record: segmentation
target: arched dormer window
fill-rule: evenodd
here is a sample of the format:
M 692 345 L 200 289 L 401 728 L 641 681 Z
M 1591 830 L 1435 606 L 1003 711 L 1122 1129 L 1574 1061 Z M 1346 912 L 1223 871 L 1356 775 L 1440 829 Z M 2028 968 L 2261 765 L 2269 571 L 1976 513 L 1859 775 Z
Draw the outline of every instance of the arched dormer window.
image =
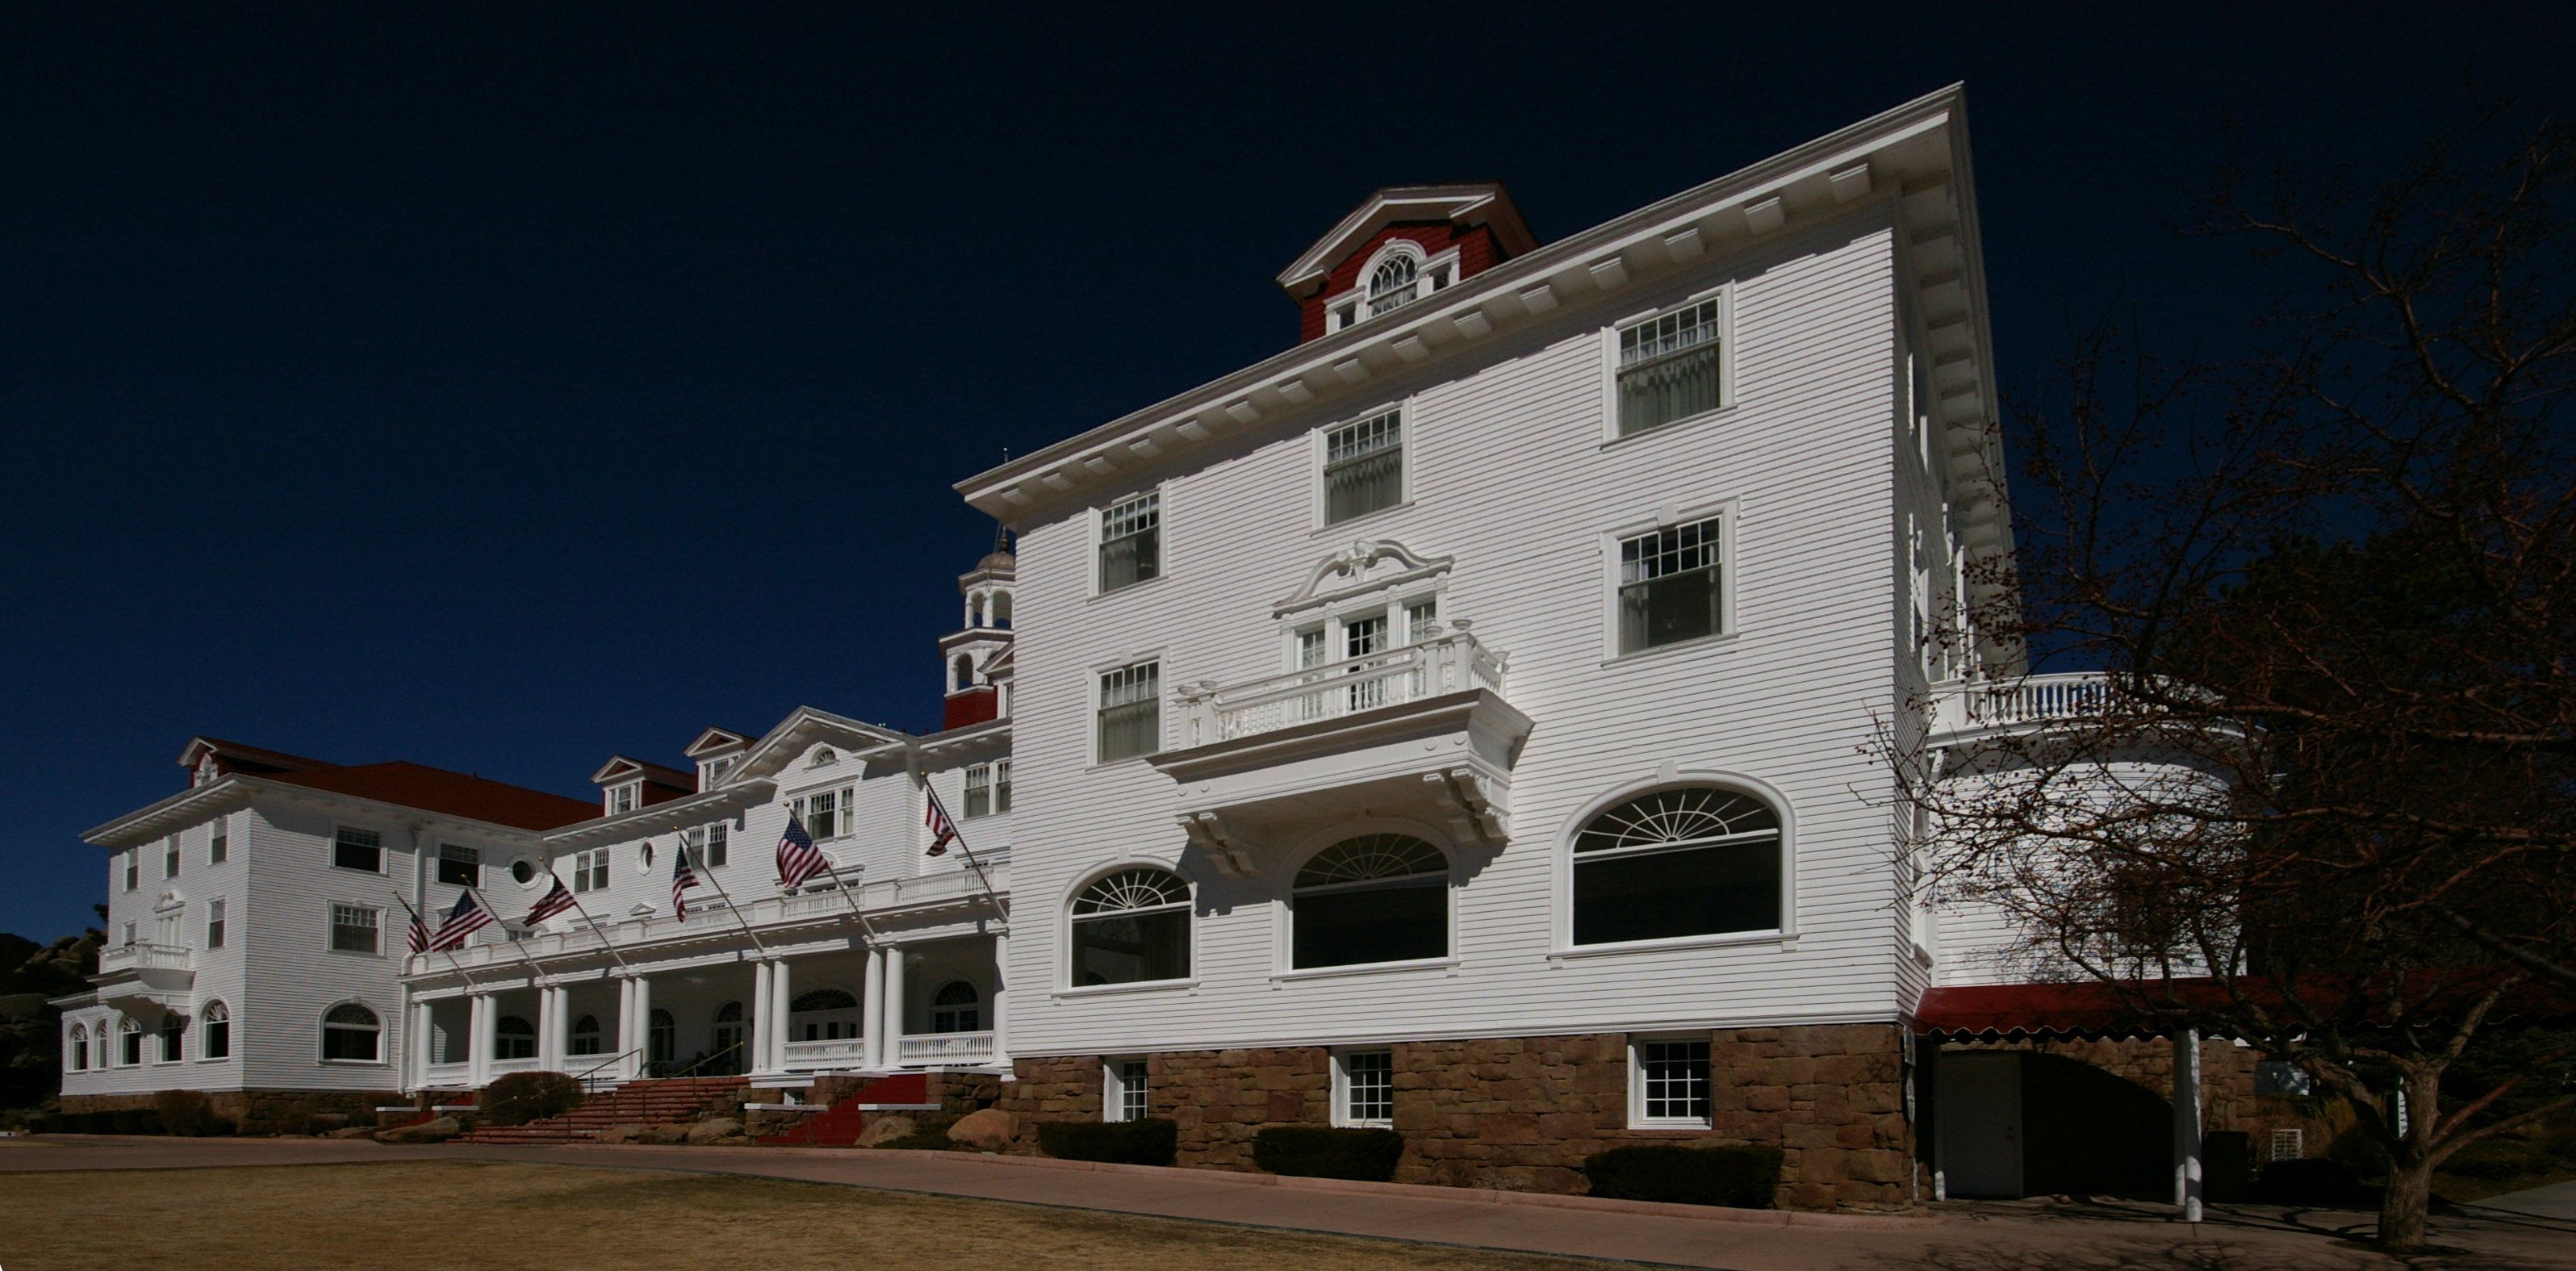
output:
M 1185 979 L 1190 973 L 1190 893 L 1186 882 L 1166 869 L 1143 867 L 1119 870 L 1097 880 L 1076 896 L 1071 909 L 1071 982 L 1075 987 Z
M 1379 833 L 1352 838 L 1317 852 L 1297 874 L 1292 887 L 1292 968 L 1305 969 L 1441 958 L 1449 953 L 1448 860 L 1437 846 L 1410 835 Z
M 1389 256 L 1376 265 L 1370 276 L 1368 291 L 1368 313 L 1373 317 L 1400 307 L 1418 298 L 1420 291 L 1419 264 L 1411 253 L 1400 252 Z
M 1658 790 L 1620 802 L 1588 820 L 1573 838 L 1573 944 L 1588 945 L 1782 929 L 1783 834 L 1781 813 L 1767 801 L 1748 792 L 1712 785 L 1687 785 Z
M 932 1000 L 931 1031 L 935 1033 L 974 1032 L 981 1028 L 980 995 L 974 984 L 960 980 L 951 982 L 939 988 Z

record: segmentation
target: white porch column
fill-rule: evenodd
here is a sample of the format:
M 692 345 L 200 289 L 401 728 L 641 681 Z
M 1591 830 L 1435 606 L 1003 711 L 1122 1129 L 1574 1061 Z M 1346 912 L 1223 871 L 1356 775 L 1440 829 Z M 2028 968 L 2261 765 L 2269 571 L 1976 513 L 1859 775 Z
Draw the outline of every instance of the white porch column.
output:
M 772 1071 L 769 1063 L 773 966 L 768 960 L 754 963 L 754 989 L 746 1008 L 750 1016 L 744 1052 L 740 1059 L 741 1069 L 748 1073 L 766 1073 Z
M 884 1032 L 880 1015 L 884 992 L 885 950 L 872 942 L 867 950 L 862 990 L 863 1067 L 879 1069 L 889 1066 L 889 1059 L 884 1046 Z
M 411 1005 L 411 1024 L 412 1032 L 408 1048 L 412 1064 L 412 1077 L 406 1088 L 414 1090 L 427 1086 L 429 1068 L 435 1061 L 433 1022 L 433 1004 L 426 1000 L 416 1000 Z
M 491 1057 L 496 1037 L 496 1001 L 492 994 L 477 993 L 471 998 L 469 1016 L 469 1084 L 478 1089 L 487 1084 L 490 1079 Z
M 2176 1202 L 2187 1222 L 2199 1223 L 2203 1218 L 2203 1149 L 2199 1042 L 2201 1037 L 2196 1029 L 2184 1029 L 2173 1035 L 2172 1090 Z
M 621 977 L 616 980 L 618 999 L 612 1031 L 611 1054 L 619 1056 L 615 1072 L 621 1077 L 632 1076 L 631 1060 L 624 1057 L 633 1049 L 634 1026 L 633 1017 L 633 988 L 631 979 Z
M 991 1000 L 991 1014 L 990 1025 L 993 1036 L 993 1063 L 1008 1071 L 1010 1065 L 1007 1023 L 1009 970 L 1008 965 L 1009 939 L 1005 931 L 993 934 L 993 955 L 995 967 L 995 977 Z
M 638 975 L 632 981 L 634 1039 L 632 1045 L 637 1052 L 632 1059 L 632 1072 L 637 1075 L 645 1074 L 649 1060 L 651 994 L 649 977 Z
M 791 996 L 790 962 L 782 957 L 774 965 L 771 980 L 772 997 L 768 1017 L 773 1022 L 769 1034 L 770 1044 L 766 1057 L 770 1071 L 786 1071 L 787 1043 L 793 1039 L 790 1034 Z
M 542 1036 L 541 1043 L 549 1057 L 544 1066 L 553 1071 L 566 1071 L 570 1066 L 569 986 L 556 986 L 548 989 L 546 1001 L 551 1008 L 551 1018 Z
M 906 973 L 906 955 L 901 945 L 888 948 L 885 969 L 885 990 L 883 995 L 884 1043 L 883 1053 L 886 1066 L 897 1067 L 901 1065 L 900 1041 L 904 1034 Z

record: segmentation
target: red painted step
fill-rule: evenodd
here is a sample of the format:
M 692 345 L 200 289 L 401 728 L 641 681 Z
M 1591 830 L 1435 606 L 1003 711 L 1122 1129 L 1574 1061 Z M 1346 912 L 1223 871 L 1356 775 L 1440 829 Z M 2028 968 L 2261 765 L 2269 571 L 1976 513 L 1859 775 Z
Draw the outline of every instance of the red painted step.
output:
M 622 1124 L 668 1124 L 694 1121 L 707 1111 L 739 1106 L 749 1078 L 735 1077 L 633 1080 L 592 1098 L 567 1114 L 514 1127 L 479 1127 L 459 1141 L 475 1143 L 542 1143 L 593 1140 L 607 1127 Z
M 866 1110 L 866 1105 L 917 1105 L 929 1103 L 927 1074 L 905 1073 L 871 1080 L 847 1097 L 807 1116 L 802 1122 L 779 1133 L 761 1137 L 762 1144 L 809 1146 L 854 1146 L 869 1117 L 885 1113 Z

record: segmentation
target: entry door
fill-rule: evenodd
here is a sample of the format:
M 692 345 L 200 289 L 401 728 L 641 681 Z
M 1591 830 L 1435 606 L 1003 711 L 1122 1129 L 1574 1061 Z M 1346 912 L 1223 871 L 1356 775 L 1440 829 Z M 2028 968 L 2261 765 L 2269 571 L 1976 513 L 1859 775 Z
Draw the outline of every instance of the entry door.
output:
M 1952 1052 L 1940 1053 L 1935 1074 L 1940 1158 L 1948 1196 L 2019 1197 L 2023 1193 L 2021 1090 L 2021 1055 L 2013 1053 Z

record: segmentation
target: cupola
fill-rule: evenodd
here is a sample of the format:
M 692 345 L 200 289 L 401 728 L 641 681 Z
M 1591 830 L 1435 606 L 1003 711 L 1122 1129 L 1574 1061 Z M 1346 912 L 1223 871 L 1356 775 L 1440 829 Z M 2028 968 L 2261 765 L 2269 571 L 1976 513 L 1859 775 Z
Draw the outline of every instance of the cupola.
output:
M 941 639 L 940 650 L 944 666 L 943 730 L 962 728 L 1008 715 L 1013 594 L 1017 568 L 1008 535 L 1004 530 L 994 549 L 959 579 L 959 587 L 964 599 L 964 626 Z

